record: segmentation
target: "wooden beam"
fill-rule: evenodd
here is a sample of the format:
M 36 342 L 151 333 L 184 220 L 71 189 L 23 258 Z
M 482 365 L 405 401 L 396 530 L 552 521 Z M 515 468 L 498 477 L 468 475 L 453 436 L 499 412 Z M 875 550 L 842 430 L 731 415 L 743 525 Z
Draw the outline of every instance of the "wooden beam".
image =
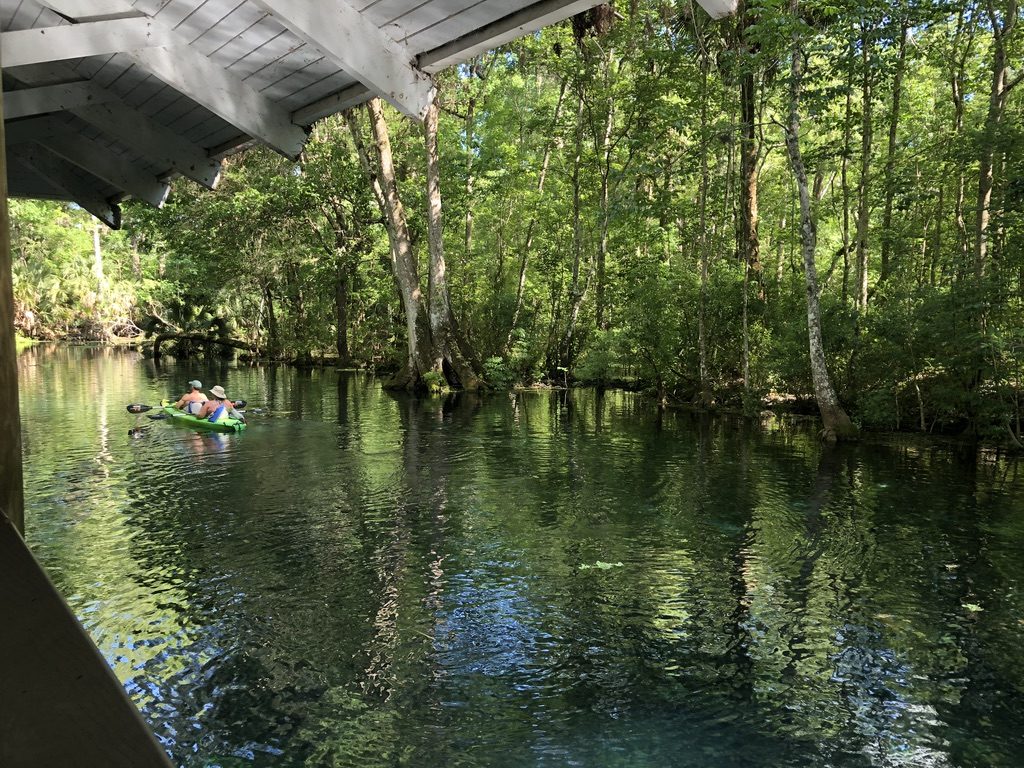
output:
M 156 18 L 125 18 L 117 22 L 122 24 L 144 22 L 154 28 L 154 39 L 161 41 L 154 44 L 120 47 L 118 51 L 127 54 L 136 64 L 176 90 L 238 128 L 240 132 L 253 137 L 292 159 L 297 158 L 306 140 L 306 131 L 291 122 L 288 112 L 238 77 L 215 63 L 188 44 L 188 40 Z M 82 0 L 40 0 L 47 6 L 66 17 L 78 19 L 93 19 L 91 4 Z M 96 6 L 106 13 L 137 14 L 128 0 L 103 0 Z M 84 21 L 71 27 L 82 27 L 92 22 Z
M 151 164 L 164 169 L 167 175 L 177 173 L 192 179 L 211 189 L 216 187 L 222 166 L 218 159 L 211 158 L 205 150 L 123 102 L 115 94 L 90 82 L 90 87 L 106 95 L 92 100 L 86 106 L 70 107 L 69 112 L 146 157 Z M 81 76 L 65 64 L 55 62 L 45 65 L 20 69 L 10 77 L 19 85 L 27 88 L 44 87 L 57 80 L 70 81 Z M 13 134 L 17 126 L 20 130 L 26 119 L 8 124 L 8 130 Z
M 218 183 L 222 166 L 220 162 L 207 156 L 206 152 L 162 125 L 144 116 L 120 101 L 71 110 L 74 114 L 125 145 L 133 147 L 143 155 L 154 165 L 167 168 L 190 178 L 213 190 Z
M 122 18 L 128 16 L 141 16 L 141 13 L 126 5 L 125 0 L 39 0 L 41 4 L 51 8 L 67 18 L 78 20 L 96 20 L 112 18 Z
M 120 229 L 120 210 L 117 205 L 99 195 L 95 189 L 103 183 L 98 181 L 95 187 L 76 175 L 76 167 L 37 144 L 31 144 L 20 147 L 17 161 L 27 164 L 53 185 L 67 192 L 72 200 L 112 229 Z
M 578 0 L 568 3 L 563 0 L 542 0 L 465 35 L 451 42 L 419 55 L 418 64 L 422 70 L 433 74 L 453 65 L 466 61 L 479 54 L 558 22 L 601 4 L 605 0 Z
M 4 623 L 0 638 L 0 677 L 4 688 L 0 703 L 0 721 L 3 725 L 3 737 L 0 741 L 0 764 L 7 768 L 42 768 L 46 766 L 102 766 L 106 768 L 171 768 L 171 762 L 105 660 L 11 524 L 0 518 L 0 562 L 2 566 L 0 610 Z
M 289 158 L 297 158 L 306 140 L 305 130 L 291 122 L 289 113 L 232 73 L 225 70 L 200 53 L 187 46 L 175 46 L 166 48 L 152 48 L 133 52 L 130 57 L 139 65 L 167 84 L 236 127 L 242 132 L 258 139 Z
M 61 129 L 61 124 L 47 116 L 38 116 L 15 121 L 5 123 L 6 137 L 6 145 L 8 149 L 15 146 L 43 139 L 53 138 Z
M 362 84 L 357 84 L 323 98 L 292 113 L 291 117 L 292 121 L 299 125 L 308 126 L 320 119 L 356 106 L 363 103 L 373 97 L 374 93 Z
M 9 120 L 53 112 L 63 111 L 92 104 L 101 103 L 118 100 L 113 93 L 88 81 L 79 81 L 70 83 L 38 87 L 5 92 L 3 96 L 3 111 L 5 119 Z
M 738 0 L 696 0 L 713 19 L 720 19 L 735 13 L 738 6 Z
M 147 18 L 128 18 L 6 32 L 2 33 L 3 68 L 8 69 L 13 67 L 108 54 L 154 46 L 170 45 L 181 41 L 176 34 Z
M 413 54 L 405 47 L 391 38 L 345 0 L 332 0 L 328 2 L 312 2 L 308 0 L 253 0 L 259 5 L 275 16 L 280 23 L 306 42 L 320 50 L 347 72 L 372 89 L 407 116 L 422 121 L 436 89 L 430 77 L 415 66 Z
M 22 442 L 20 421 L 15 337 L 13 323 L 14 311 L 8 206 L 7 172 L 4 117 L 0 99 L 0 526 L 13 527 L 19 533 L 24 533 L 24 507 L 22 465 Z M 4 563 L 4 573 L 10 573 L 11 563 Z M 2 67 L 0 67 L 0 87 L 2 87 Z M 9 684 L 4 674 L 6 690 Z M 4 731 L 11 726 L 5 722 Z M 0 55 L 2 55 L 2 41 L 0 41 Z
M 73 132 L 58 132 L 54 137 L 38 142 L 51 151 L 91 174 L 137 199 L 145 202 L 156 208 L 162 207 L 169 192 L 169 185 L 158 180 L 155 176 L 147 174 L 125 159 L 112 153 L 97 142 Z

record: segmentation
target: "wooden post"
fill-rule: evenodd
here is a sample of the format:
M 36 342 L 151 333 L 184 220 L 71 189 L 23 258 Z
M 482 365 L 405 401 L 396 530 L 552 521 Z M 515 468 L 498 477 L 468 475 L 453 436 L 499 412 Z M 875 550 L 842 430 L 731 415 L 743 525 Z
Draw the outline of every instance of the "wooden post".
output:
M 22 451 L 14 329 L 13 325 L 14 311 L 7 191 L 6 147 L 3 124 L 2 89 L 0 89 L 0 515 L 6 516 L 20 533 L 24 536 L 24 507 L 22 473 Z

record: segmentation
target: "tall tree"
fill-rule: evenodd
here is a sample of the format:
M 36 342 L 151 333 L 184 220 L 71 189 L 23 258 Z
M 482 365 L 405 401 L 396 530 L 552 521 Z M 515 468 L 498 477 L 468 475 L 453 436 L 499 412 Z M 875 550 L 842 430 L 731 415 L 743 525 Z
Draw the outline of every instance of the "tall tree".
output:
M 893 221 L 893 206 L 895 194 L 895 167 L 903 82 L 906 65 L 906 57 L 910 20 L 909 13 L 904 4 L 900 4 L 901 13 L 899 22 L 900 28 L 897 44 L 897 59 L 893 78 L 886 162 L 884 172 L 885 199 L 882 224 L 881 239 L 880 271 L 879 280 L 883 281 L 888 278 L 890 270 L 890 261 L 894 239 L 892 231 Z
M 984 276 L 988 257 L 992 197 L 995 173 L 1001 154 L 999 150 L 999 130 L 1003 121 L 1010 93 L 1024 78 L 1024 68 L 1015 74 L 1010 71 L 1010 52 L 1019 24 L 1020 10 L 1018 0 L 1006 0 L 1005 4 L 986 0 L 985 7 L 992 34 L 991 63 L 991 77 L 988 98 L 988 108 L 979 139 L 979 178 L 976 207 L 975 242 L 975 273 L 979 278 Z
M 799 0 L 790 0 L 790 12 L 793 26 L 787 123 L 784 127 L 785 139 L 793 174 L 798 188 L 800 204 L 801 246 L 805 272 L 807 317 L 810 364 L 815 395 L 823 425 L 823 436 L 827 441 L 857 439 L 857 430 L 840 404 L 828 371 L 821 328 L 820 295 L 816 264 L 817 230 L 806 171 L 800 147 L 800 103 L 805 54 L 801 44 L 801 25 Z

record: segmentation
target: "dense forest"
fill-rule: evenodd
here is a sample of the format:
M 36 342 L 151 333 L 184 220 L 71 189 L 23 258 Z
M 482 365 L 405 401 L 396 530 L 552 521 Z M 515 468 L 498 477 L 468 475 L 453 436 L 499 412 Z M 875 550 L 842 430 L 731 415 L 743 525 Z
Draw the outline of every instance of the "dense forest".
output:
M 743 1 L 735 18 L 714 22 L 692 2 L 631 1 L 597 9 L 438 76 L 438 100 L 421 127 L 377 101 L 317 124 L 297 163 L 257 147 L 233 156 L 215 193 L 179 178 L 163 210 L 126 202 L 123 231 L 107 231 L 74 206 L 15 200 L 11 202 L 17 329 L 39 338 L 107 338 L 145 333 L 173 354 L 234 354 L 311 364 L 324 359 L 391 372 L 397 385 L 422 388 L 588 383 L 646 388 L 661 401 L 743 409 L 818 406 L 828 437 L 852 437 L 860 427 L 993 437 L 1020 447 L 1024 348 L 1024 87 L 1024 33 L 1018 0 Z

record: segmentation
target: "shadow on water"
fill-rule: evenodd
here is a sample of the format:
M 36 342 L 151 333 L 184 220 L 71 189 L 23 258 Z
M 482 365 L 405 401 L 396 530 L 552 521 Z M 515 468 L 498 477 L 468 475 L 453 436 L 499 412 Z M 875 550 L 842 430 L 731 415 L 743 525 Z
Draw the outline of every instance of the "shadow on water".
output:
M 187 766 L 227 765 L 936 766 L 1013 765 L 1024 743 L 1021 552 L 1024 547 L 1024 493 L 1016 465 L 910 441 L 822 450 L 813 435 L 786 423 L 767 429 L 695 414 L 664 412 L 627 393 L 587 391 L 468 395 L 418 400 L 385 392 L 367 375 L 253 366 L 201 370 L 166 361 L 157 372 L 138 355 L 52 348 L 19 356 L 23 397 L 29 541 L 175 760 Z M 159 400 L 199 373 L 267 408 L 242 435 L 207 436 L 126 416 L 123 403 Z

